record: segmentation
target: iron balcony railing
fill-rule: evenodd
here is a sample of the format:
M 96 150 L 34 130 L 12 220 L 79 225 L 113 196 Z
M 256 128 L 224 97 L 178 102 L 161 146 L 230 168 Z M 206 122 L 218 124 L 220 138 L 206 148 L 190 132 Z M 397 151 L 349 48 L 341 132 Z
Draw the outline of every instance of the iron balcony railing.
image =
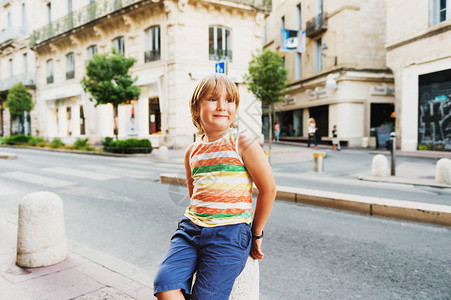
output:
M 6 42 L 17 39 L 27 34 L 27 29 L 24 25 L 23 27 L 15 27 L 7 28 L 3 29 L 0 33 L 0 45 L 4 44 Z
M 76 11 L 70 13 L 33 32 L 30 37 L 30 46 L 32 47 L 70 30 L 86 24 L 92 21 L 108 15 L 123 8 L 142 1 L 144 0 L 97 0 L 92 3 Z
M 21 82 L 26 86 L 32 88 L 36 87 L 35 86 L 35 75 L 33 74 L 24 73 L 19 75 L 0 80 L 0 91 L 6 91 L 10 89 L 15 85 L 20 82 Z
M 106 16 L 121 9 L 145 0 L 96 0 L 96 1 L 76 11 L 70 13 L 33 32 L 30 37 L 30 46 L 32 47 L 73 29 L 89 23 L 95 20 Z M 269 11 L 271 10 L 271 0 L 229 0 L 232 2 L 240 3 L 252 6 L 262 10 Z
M 314 18 L 307 22 L 306 27 L 306 36 L 310 38 L 318 35 L 326 31 L 327 29 L 327 17 L 325 13 L 321 13 L 317 15 Z

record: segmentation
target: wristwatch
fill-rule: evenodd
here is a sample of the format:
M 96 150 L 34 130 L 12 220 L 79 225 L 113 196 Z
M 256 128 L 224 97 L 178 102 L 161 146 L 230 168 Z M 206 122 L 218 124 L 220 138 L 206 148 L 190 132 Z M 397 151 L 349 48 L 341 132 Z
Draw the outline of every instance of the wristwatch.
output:
M 252 238 L 255 240 L 263 238 L 264 234 L 263 230 L 262 233 L 262 234 L 258 236 L 257 236 L 253 234 L 252 233 Z

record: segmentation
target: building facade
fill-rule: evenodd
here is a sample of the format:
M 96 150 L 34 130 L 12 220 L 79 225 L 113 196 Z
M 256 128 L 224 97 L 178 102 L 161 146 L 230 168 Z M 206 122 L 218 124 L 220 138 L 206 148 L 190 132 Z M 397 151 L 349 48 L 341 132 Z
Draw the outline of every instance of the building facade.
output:
M 275 118 L 281 124 L 281 140 L 303 141 L 307 139 L 307 122 L 310 117 L 314 117 L 318 128 L 317 138 L 323 142 L 330 142 L 333 126 L 337 125 L 340 140 L 351 146 L 384 145 L 394 127 L 394 80 L 392 72 L 386 67 L 385 31 L 386 5 L 384 1 L 372 0 L 363 1 L 349 0 L 338 1 L 326 0 L 278 0 L 273 2 L 273 11 L 266 21 L 265 40 L 264 47 L 279 52 L 284 59 L 284 64 L 288 71 L 289 86 L 290 92 L 286 99 L 275 107 Z M 299 44 L 295 48 L 281 47 L 285 30 L 297 31 Z
M 8 92 L 13 86 L 20 82 L 26 86 L 34 101 L 36 100 L 35 93 L 36 84 L 35 77 L 35 58 L 34 53 L 29 47 L 29 37 L 30 33 L 34 28 L 34 7 L 37 1 L 27 0 L 20 1 L 14 0 L 4 0 L 0 2 L 0 136 L 8 136 L 11 134 L 30 134 L 36 131 L 37 117 L 33 111 L 31 114 L 26 113 L 22 119 L 18 118 L 11 118 L 8 109 L 5 104 Z
M 205 75 L 214 72 L 217 61 L 227 61 L 228 75 L 234 79 L 241 93 L 241 103 L 238 112 L 238 123 L 241 128 L 247 128 L 258 136 L 261 126 L 260 105 L 248 91 L 242 79 L 247 70 L 247 66 L 253 52 L 262 47 L 264 18 L 268 10 L 262 3 L 237 1 L 218 1 L 124 0 L 70 0 L 66 1 L 39 1 L 35 13 L 41 17 L 36 20 L 39 26 L 29 40 L 36 56 L 37 91 L 36 96 L 37 103 L 36 112 L 39 117 L 38 129 L 39 134 L 50 139 L 58 137 L 69 143 L 80 137 L 89 137 L 91 142 L 98 143 L 106 136 L 113 136 L 113 109 L 111 105 L 100 105 L 96 107 L 88 94 L 83 91 L 80 81 L 85 74 L 86 61 L 96 53 L 109 52 L 113 47 L 126 56 L 135 58 L 137 62 L 131 69 L 132 75 L 138 78 L 136 84 L 141 88 L 141 95 L 130 104 L 119 106 L 119 138 L 137 137 L 150 139 L 154 146 L 184 147 L 193 140 L 194 127 L 191 121 L 188 102 L 196 81 Z
M 397 118 L 396 129 L 399 139 L 398 146 L 407 151 L 424 150 L 451 151 L 451 0 L 430 0 L 416 1 L 415 5 L 411 5 L 411 1 L 402 0 L 400 1 L 386 1 L 387 9 L 387 36 L 386 40 L 387 58 L 387 64 L 394 73 L 396 88 L 396 114 Z

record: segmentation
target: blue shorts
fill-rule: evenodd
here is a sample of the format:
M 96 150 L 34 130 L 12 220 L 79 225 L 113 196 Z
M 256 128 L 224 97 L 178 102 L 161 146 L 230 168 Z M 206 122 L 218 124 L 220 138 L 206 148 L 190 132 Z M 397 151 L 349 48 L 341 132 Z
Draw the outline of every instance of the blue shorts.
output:
M 250 225 L 245 223 L 212 227 L 206 227 L 198 226 L 186 217 L 182 217 L 179 223 L 178 228 L 171 239 L 170 246 L 154 280 L 154 294 L 165 291 L 181 289 L 185 296 L 191 295 L 191 299 L 228 299 L 235 280 L 244 268 L 249 255 L 252 235 Z M 192 287 L 193 274 L 197 271 L 196 280 Z

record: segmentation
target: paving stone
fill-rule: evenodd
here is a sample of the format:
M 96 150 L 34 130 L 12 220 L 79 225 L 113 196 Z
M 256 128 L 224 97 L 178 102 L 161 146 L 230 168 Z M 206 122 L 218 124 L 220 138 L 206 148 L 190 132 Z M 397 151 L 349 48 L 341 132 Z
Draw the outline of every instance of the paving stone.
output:
M 91 292 L 85 295 L 80 296 L 73 299 L 74 300 L 96 300 L 100 299 L 105 300 L 123 300 L 134 299 L 126 294 L 112 287 L 106 287 L 99 290 Z

